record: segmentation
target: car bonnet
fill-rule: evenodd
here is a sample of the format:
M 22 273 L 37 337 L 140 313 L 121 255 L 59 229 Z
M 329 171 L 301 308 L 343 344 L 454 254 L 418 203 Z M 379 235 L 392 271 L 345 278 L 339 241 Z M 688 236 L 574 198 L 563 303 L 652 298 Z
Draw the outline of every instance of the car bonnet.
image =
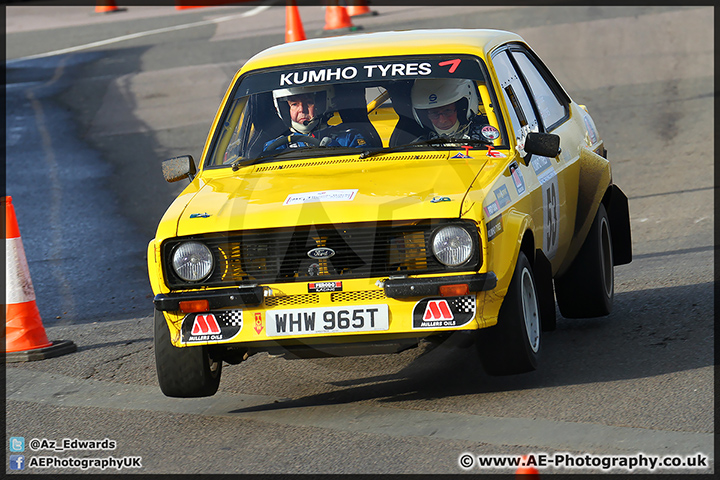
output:
M 459 218 L 462 200 L 476 174 L 482 168 L 483 162 L 469 162 L 465 159 L 448 159 L 445 151 L 439 160 L 379 161 L 344 164 L 337 159 L 326 159 L 327 165 L 299 166 L 290 164 L 274 164 L 245 167 L 234 173 L 229 169 L 216 170 L 202 179 L 205 183 L 189 202 L 178 222 L 177 236 L 300 225 L 409 220 L 429 218 Z

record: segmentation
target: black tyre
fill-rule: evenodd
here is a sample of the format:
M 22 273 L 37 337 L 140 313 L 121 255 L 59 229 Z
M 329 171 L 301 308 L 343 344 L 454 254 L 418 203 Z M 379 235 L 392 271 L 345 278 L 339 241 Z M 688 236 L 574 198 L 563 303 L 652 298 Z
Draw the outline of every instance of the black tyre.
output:
M 162 312 L 156 310 L 154 318 L 154 344 L 157 374 L 160 387 L 165 395 L 171 397 L 197 397 L 212 396 L 217 392 L 220 380 L 222 367 L 222 361 L 211 358 L 208 346 L 198 346 L 177 348 L 171 344 L 168 325 Z
M 539 361 L 541 335 L 540 308 L 532 268 L 525 254 L 521 251 L 505 298 L 499 312 L 498 322 L 495 326 L 478 330 L 477 348 L 485 370 L 490 375 L 506 375 L 517 374 L 535 370 Z
M 612 309 L 614 294 L 614 267 L 610 224 L 605 207 L 601 202 L 592 226 L 584 243 L 576 258 L 566 273 L 555 279 L 555 290 L 558 306 L 562 315 L 567 318 L 584 318 L 604 316 L 609 314 Z

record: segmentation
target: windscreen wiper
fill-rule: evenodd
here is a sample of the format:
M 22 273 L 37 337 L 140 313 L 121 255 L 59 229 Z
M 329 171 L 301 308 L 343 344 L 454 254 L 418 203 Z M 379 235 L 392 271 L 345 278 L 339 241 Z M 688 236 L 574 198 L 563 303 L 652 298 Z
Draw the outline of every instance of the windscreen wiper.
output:
M 334 147 L 325 147 L 327 146 L 318 147 L 310 146 L 312 147 L 288 148 L 273 151 L 264 155 L 259 156 L 253 159 L 244 159 L 240 158 L 234 161 L 231 165 L 233 171 L 237 171 L 241 167 L 247 166 L 268 161 L 287 153 L 291 153 L 302 156 L 311 156 L 313 151 L 314 152 L 322 151 L 324 155 L 338 155 L 346 153 L 354 153 L 358 151 L 358 148 L 352 147 L 346 147 L 340 146 Z
M 373 157 L 382 154 L 392 153 L 398 151 L 411 147 L 414 147 L 426 145 L 446 145 L 450 144 L 455 145 L 490 145 L 490 143 L 483 140 L 475 139 L 454 139 L 442 137 L 438 137 L 432 139 L 417 141 L 392 147 L 387 147 L 371 151 L 369 150 L 364 151 L 360 156 L 361 159 Z

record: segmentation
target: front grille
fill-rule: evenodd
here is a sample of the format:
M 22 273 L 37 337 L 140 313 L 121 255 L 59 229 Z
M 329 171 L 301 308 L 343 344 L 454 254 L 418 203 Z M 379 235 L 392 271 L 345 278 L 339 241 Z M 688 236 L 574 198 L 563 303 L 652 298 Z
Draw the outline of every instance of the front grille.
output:
M 264 298 L 265 306 L 270 307 L 289 305 L 301 305 L 308 304 L 308 305 L 320 303 L 320 298 L 318 294 L 302 294 L 300 295 L 272 296 Z
M 310 305 L 320 303 L 320 296 L 316 293 L 308 294 L 271 296 L 265 297 L 264 301 L 265 307 L 272 307 L 288 305 Z M 364 301 L 387 300 L 383 290 L 373 290 L 371 291 L 362 291 L 334 292 L 330 293 L 330 300 L 334 303 L 342 303 Z
M 433 231 L 441 225 L 446 225 L 449 221 L 424 221 L 416 224 L 348 224 L 268 229 L 178 238 L 165 242 L 162 249 L 167 283 L 170 288 L 194 286 L 215 286 L 322 281 L 331 279 L 380 277 L 395 275 L 433 273 L 468 270 L 478 267 L 480 250 L 476 244 L 475 254 L 466 264 L 456 268 L 448 268 L 436 260 L 429 247 Z M 180 280 L 168 265 L 175 245 L 188 240 L 203 241 L 214 254 L 215 266 L 212 274 L 204 281 L 193 284 Z M 471 222 L 458 222 L 470 232 L 477 242 L 477 227 Z M 326 258 L 311 258 L 308 253 L 314 250 L 334 254 Z
M 381 300 L 387 300 L 383 290 L 373 290 L 371 291 L 362 291 L 340 292 L 331 293 L 331 302 L 339 302 L 343 303 L 347 302 Z

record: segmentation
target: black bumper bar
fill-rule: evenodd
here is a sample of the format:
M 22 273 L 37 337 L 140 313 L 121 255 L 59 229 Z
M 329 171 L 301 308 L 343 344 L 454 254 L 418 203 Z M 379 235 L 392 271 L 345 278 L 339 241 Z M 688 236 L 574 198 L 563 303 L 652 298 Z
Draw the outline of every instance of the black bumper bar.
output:
M 435 296 L 439 295 L 439 286 L 461 284 L 468 284 L 470 292 L 486 291 L 495 288 L 497 284 L 497 278 L 493 271 L 482 274 L 477 274 L 452 276 L 421 278 L 411 278 L 389 279 L 384 282 L 384 289 L 386 297 L 395 298 L 399 298 L 425 296 Z
M 257 286 L 255 287 L 245 287 L 217 290 L 211 290 L 195 292 L 189 292 L 174 294 L 157 294 L 153 301 L 156 309 L 162 311 L 176 311 L 180 310 L 179 303 L 182 301 L 205 300 L 209 301 L 209 309 L 217 309 L 231 307 L 244 307 L 257 306 L 261 304 L 263 300 L 263 287 Z

